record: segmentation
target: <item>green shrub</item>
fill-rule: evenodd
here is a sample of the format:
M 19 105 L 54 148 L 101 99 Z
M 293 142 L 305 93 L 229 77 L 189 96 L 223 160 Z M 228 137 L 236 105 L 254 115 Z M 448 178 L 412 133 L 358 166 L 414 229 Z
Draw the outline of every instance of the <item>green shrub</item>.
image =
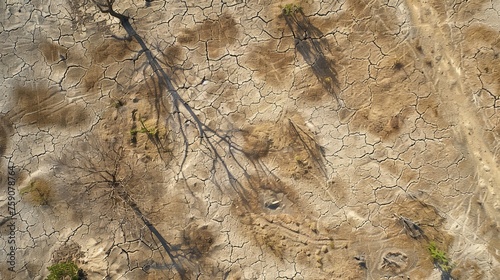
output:
M 283 14 L 287 16 L 289 16 L 293 14 L 294 13 L 301 11 L 302 8 L 298 5 L 294 4 L 286 4 L 283 8 Z
M 65 277 L 69 277 L 69 279 L 74 280 L 78 280 L 80 279 L 79 274 L 79 270 L 76 264 L 71 262 L 63 262 L 61 263 L 57 263 L 47 268 L 50 272 L 50 273 L 46 279 L 47 280 L 61 280 L 68 279 Z
M 428 249 L 430 253 L 434 263 L 443 271 L 446 272 L 450 272 L 451 270 L 451 265 L 449 260 L 447 256 L 446 257 L 446 252 L 443 251 L 438 248 L 437 247 L 435 242 L 431 241 L 428 246 Z

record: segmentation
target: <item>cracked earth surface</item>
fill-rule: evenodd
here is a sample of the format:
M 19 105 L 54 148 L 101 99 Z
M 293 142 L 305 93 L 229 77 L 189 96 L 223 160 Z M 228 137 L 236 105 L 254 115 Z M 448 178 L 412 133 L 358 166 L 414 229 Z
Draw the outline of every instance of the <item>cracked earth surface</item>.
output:
M 2 168 L 0 200 L 0 279 L 45 279 L 52 264 L 72 260 L 92 279 L 447 279 L 496 279 L 500 273 L 500 67 L 500 0 L 448 1 L 427 0 L 313 1 L 156 1 L 117 0 L 110 6 L 86 0 L 16 1 L 0 1 L 0 161 Z M 427 246 L 432 241 L 450 258 L 451 271 L 442 271 L 434 263 Z M 14 164 L 16 215 L 9 215 L 8 164 Z M 11 220 L 15 225 L 15 268 L 8 263 Z M 296 4 L 302 8 L 283 13 L 287 4 Z

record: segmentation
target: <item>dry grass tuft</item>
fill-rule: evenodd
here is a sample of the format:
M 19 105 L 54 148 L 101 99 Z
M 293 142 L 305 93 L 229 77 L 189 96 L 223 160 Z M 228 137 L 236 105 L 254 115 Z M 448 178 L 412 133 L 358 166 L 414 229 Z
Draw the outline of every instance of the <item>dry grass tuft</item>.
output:
M 48 205 L 50 201 L 52 196 L 52 192 L 50 183 L 44 179 L 33 179 L 27 187 L 23 188 L 20 192 L 24 199 L 35 205 Z

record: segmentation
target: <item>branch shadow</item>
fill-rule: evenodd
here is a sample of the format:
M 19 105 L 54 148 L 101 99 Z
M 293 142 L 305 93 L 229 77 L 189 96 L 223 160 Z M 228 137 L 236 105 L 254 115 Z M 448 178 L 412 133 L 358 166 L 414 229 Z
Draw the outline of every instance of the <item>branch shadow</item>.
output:
M 131 24 L 128 17 L 113 10 L 113 0 L 105 0 L 105 3 L 93 2 L 99 7 L 100 11 L 119 19 L 122 26 L 131 38 L 137 41 L 141 48 L 138 55 L 146 55 L 147 67 L 151 69 L 158 85 L 152 88 L 155 95 L 155 102 L 158 113 L 163 104 L 162 97 L 168 97 L 171 109 L 167 110 L 169 119 L 179 136 L 177 140 L 183 147 L 181 152 L 179 176 L 185 179 L 184 170 L 188 156 L 190 145 L 197 140 L 206 150 L 200 152 L 209 154 L 212 160 L 210 171 L 213 183 L 221 193 L 227 193 L 228 185 L 241 201 L 243 206 L 249 211 L 253 210 L 250 202 L 255 200 L 255 196 L 259 191 L 259 184 L 268 176 L 278 177 L 259 160 L 249 157 L 242 147 L 231 138 L 231 131 L 221 131 L 210 127 L 197 115 L 195 111 L 179 93 L 171 77 L 164 68 L 160 59 L 154 56 L 151 50 Z M 336 93 L 338 86 L 337 73 L 334 68 L 334 64 L 325 57 L 322 50 L 324 42 L 320 40 L 304 38 L 297 43 L 297 49 L 312 68 L 314 73 L 325 89 L 337 98 Z M 144 215 L 127 193 L 118 193 L 158 240 L 173 263 L 173 267 L 183 279 L 187 279 L 187 270 L 184 265 L 193 265 L 188 258 L 184 257 L 181 251 L 175 253 L 174 249 L 155 227 Z M 326 172 L 322 164 L 321 153 L 317 153 L 318 146 L 313 139 L 299 127 L 290 121 L 290 125 L 299 140 L 317 164 L 321 171 L 326 177 Z M 309 22 L 302 14 L 302 20 L 297 17 L 287 19 L 290 27 L 299 27 L 303 31 L 312 30 L 315 37 L 321 38 L 322 34 L 313 26 Z M 190 130 L 186 124 L 193 124 L 194 128 Z M 223 171 L 223 176 L 216 176 L 219 171 Z
M 327 40 L 322 32 L 310 22 L 309 18 L 305 15 L 301 9 L 298 9 L 291 13 L 283 13 L 287 25 L 292 32 L 295 39 L 295 49 L 303 58 L 311 68 L 314 74 L 325 90 L 335 98 L 340 108 L 342 105 L 341 101 L 338 96 L 340 88 L 339 86 L 338 73 L 335 68 L 335 62 L 327 57 L 326 58 L 325 51 L 330 53 L 330 49 Z

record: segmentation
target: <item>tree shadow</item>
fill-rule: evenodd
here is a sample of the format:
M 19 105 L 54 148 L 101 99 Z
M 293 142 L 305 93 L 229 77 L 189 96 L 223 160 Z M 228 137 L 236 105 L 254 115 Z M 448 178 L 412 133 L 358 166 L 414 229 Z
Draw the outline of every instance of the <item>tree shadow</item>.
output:
M 309 18 L 305 15 L 301 9 L 297 9 L 290 13 L 283 13 L 287 25 L 292 32 L 295 39 L 295 49 L 303 58 L 311 68 L 314 74 L 325 90 L 336 99 L 339 107 L 341 107 L 341 101 L 338 97 L 340 87 L 339 86 L 338 73 L 335 68 L 335 62 L 331 59 L 325 56 L 325 52 L 331 53 L 328 43 L 323 33 L 310 22 Z
M 161 117 L 160 110 L 166 110 L 168 119 L 172 124 L 170 128 L 178 134 L 177 141 L 182 148 L 179 147 L 180 167 L 178 176 L 185 180 L 183 171 L 192 145 L 195 141 L 200 143 L 202 153 L 208 154 L 212 161 L 210 171 L 211 181 L 221 193 L 227 193 L 228 188 L 241 201 L 245 211 L 252 212 L 255 207 L 250 205 L 259 191 L 260 181 L 265 181 L 266 177 L 275 176 L 260 160 L 249 157 L 242 147 L 236 143 L 232 137 L 235 131 L 222 131 L 212 128 L 202 119 L 198 115 L 196 109 L 190 106 L 180 93 L 159 59 L 153 53 L 141 36 L 137 32 L 131 24 L 128 17 L 113 10 L 113 0 L 103 0 L 100 2 L 94 1 L 102 13 L 106 13 L 120 20 L 120 24 L 126 31 L 129 37 L 134 39 L 142 47 L 137 55 L 145 55 L 147 61 L 145 69 L 150 69 L 155 77 L 153 81 L 158 84 L 151 88 L 155 97 L 155 107 L 157 111 L 157 117 Z M 120 187 L 114 187 L 118 195 L 136 214 L 161 244 L 173 264 L 173 267 L 183 279 L 187 279 L 189 274 L 186 267 L 195 265 L 185 256 L 188 252 L 177 251 L 165 240 L 154 226 L 145 216 L 126 192 L 120 192 Z M 316 76 L 321 80 L 324 87 L 336 97 L 335 90 L 338 85 L 336 73 L 332 65 L 322 53 L 320 44 L 307 39 L 312 45 L 297 48 L 311 66 Z M 321 165 L 321 153 L 317 153 L 318 146 L 311 137 L 297 125 L 290 121 L 292 132 L 305 147 L 306 151 L 314 160 L 323 174 L 327 173 Z M 165 96 L 168 101 L 169 109 L 163 102 Z M 222 170 L 222 176 L 216 174 Z
M 155 238 L 151 238 L 155 244 L 158 240 L 168 257 L 167 260 L 160 251 L 166 266 L 169 261 L 168 265 L 177 271 L 181 279 L 190 279 L 186 275 L 186 258 L 185 253 L 181 249 L 167 241 L 137 203 L 130 193 L 132 191 L 136 192 L 143 187 L 142 184 L 152 183 L 151 170 L 142 170 L 138 167 L 137 162 L 133 162 L 130 158 L 126 156 L 126 152 L 121 141 L 102 141 L 98 135 L 94 134 L 85 136 L 84 140 L 77 149 L 68 150 L 64 150 L 60 158 L 55 159 L 56 166 L 59 168 L 68 168 L 75 184 L 81 184 L 86 188 L 83 192 L 90 196 L 93 201 L 100 198 L 110 199 L 112 202 L 119 201 L 131 209 L 136 218 L 142 221 L 142 222 Z M 148 243 L 143 240 L 144 244 Z

